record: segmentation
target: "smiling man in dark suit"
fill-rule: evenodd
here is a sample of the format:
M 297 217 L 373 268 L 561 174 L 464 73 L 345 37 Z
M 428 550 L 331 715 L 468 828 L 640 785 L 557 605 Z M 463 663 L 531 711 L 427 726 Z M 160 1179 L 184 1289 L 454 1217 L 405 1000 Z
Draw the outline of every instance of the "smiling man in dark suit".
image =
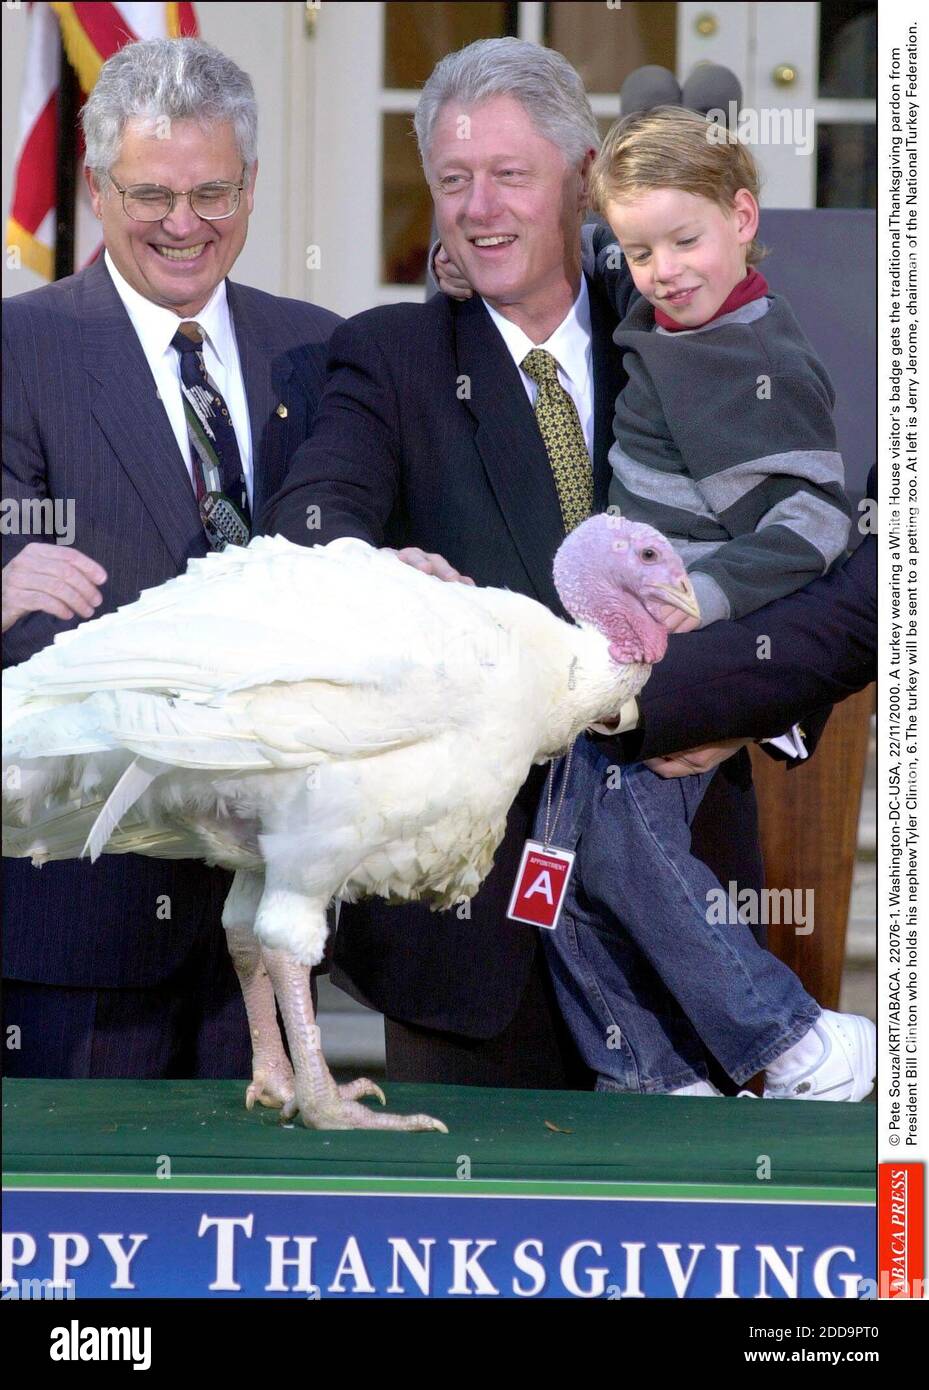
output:
M 463 577 L 525 593 L 563 614 L 552 580 L 552 558 L 567 529 L 591 511 L 606 507 L 613 409 L 624 376 L 612 338 L 617 312 L 581 270 L 581 235 L 589 170 L 600 137 L 579 77 L 563 56 L 530 43 L 507 39 L 482 41 L 442 60 L 425 86 L 415 120 L 441 240 L 477 292 L 463 303 L 439 295 L 425 305 L 398 305 L 368 311 L 338 328 L 331 342 L 330 375 L 312 437 L 296 454 L 282 489 L 260 518 L 260 529 L 306 543 L 306 507 L 319 506 L 323 527 L 311 540 L 351 536 L 398 550 L 402 558 L 442 578 Z M 334 981 L 387 1015 L 387 1070 L 393 1079 L 491 1085 L 580 1086 L 591 1084 L 559 1017 L 532 929 L 507 921 L 506 909 L 525 837 L 529 834 L 545 773 L 536 769 L 515 803 L 492 872 L 473 902 L 439 915 L 417 905 L 389 908 L 378 901 L 343 908 L 335 950 Z M 756 817 L 747 758 L 743 753 L 720 771 L 694 825 L 695 846 L 721 879 L 761 886 Z
M 324 379 L 327 340 L 339 319 L 323 309 L 235 284 L 226 278 L 245 242 L 257 174 L 257 108 L 250 78 L 231 60 L 197 39 L 145 41 L 125 47 L 105 64 L 83 112 L 87 177 L 107 252 L 80 274 L 10 300 L 4 305 L 4 511 L 3 625 L 5 666 L 24 661 L 77 621 L 129 604 L 144 590 L 182 573 L 189 560 L 224 542 L 208 500 L 219 501 L 240 540 L 252 516 L 282 480 L 287 459 L 309 433 Z M 95 864 L 5 862 L 4 1011 L 7 1074 L 58 1076 L 247 1076 L 251 1050 L 242 1002 L 219 920 L 230 876 L 197 863 L 113 855 Z M 68 521 L 67 546 L 35 532 L 34 520 L 55 515 Z

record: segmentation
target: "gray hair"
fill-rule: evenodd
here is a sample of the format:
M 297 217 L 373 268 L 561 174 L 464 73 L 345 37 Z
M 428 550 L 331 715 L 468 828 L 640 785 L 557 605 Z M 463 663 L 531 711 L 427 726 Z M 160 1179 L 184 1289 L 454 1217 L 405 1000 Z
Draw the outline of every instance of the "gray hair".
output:
M 571 165 L 579 163 L 588 149 L 598 149 L 602 140 L 579 74 L 560 53 L 528 41 L 510 37 L 477 41 L 439 61 L 423 88 L 413 122 L 424 167 L 440 110 L 449 100 L 469 106 L 497 96 L 509 96 L 521 103 L 538 132 L 557 146 Z
M 81 112 L 86 151 L 85 162 L 101 182 L 108 180 L 109 171 L 118 158 L 126 122 L 131 118 L 195 120 L 205 127 L 221 122 L 231 122 L 240 158 L 249 170 L 257 158 L 257 105 L 251 79 L 238 65 L 217 49 L 196 38 L 142 40 L 123 47 L 103 64 L 97 81 Z

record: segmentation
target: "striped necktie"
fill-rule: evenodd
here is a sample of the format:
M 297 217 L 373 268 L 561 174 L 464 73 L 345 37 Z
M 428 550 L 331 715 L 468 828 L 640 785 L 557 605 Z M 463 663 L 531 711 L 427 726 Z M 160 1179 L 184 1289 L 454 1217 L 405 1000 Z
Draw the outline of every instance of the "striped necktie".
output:
M 203 353 L 203 333 L 198 323 L 189 320 L 180 326 L 170 343 L 179 354 L 182 393 L 193 467 L 194 485 L 201 516 L 210 544 L 218 550 L 230 543 L 246 544 L 249 538 L 250 514 L 239 447 L 226 402 L 206 371 Z
M 556 359 L 548 352 L 536 347 L 521 362 L 522 370 L 538 385 L 535 412 L 554 476 L 566 533 L 571 531 L 591 514 L 593 505 L 593 471 L 578 413 L 574 401 L 558 380 Z

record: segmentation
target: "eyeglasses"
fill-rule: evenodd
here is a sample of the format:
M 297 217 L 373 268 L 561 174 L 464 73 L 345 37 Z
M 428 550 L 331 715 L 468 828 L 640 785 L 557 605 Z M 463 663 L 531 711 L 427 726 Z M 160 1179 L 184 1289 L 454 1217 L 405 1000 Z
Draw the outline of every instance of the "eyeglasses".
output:
M 141 184 L 122 188 L 110 174 L 113 185 L 121 195 L 124 213 L 132 219 L 142 222 L 155 222 L 163 220 L 171 214 L 178 199 L 186 197 L 194 214 L 203 220 L 216 221 L 230 217 L 237 211 L 244 182 L 245 166 L 243 166 L 242 179 L 238 184 L 226 181 L 215 181 L 199 185 L 192 190 L 176 192 L 162 186 Z

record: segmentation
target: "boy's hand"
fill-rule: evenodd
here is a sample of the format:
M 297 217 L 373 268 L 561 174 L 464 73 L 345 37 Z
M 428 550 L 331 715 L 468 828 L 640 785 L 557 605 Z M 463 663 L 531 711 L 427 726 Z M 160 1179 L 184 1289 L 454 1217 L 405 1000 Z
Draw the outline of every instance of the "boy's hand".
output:
M 472 288 L 455 262 L 450 259 L 445 251 L 444 247 L 440 245 L 433 259 L 433 270 L 438 284 L 443 293 L 455 299 L 464 300 L 472 298 Z
M 663 604 L 652 611 L 655 619 L 665 627 L 669 634 L 690 632 L 698 629 L 700 625 L 700 620 L 669 604 Z

